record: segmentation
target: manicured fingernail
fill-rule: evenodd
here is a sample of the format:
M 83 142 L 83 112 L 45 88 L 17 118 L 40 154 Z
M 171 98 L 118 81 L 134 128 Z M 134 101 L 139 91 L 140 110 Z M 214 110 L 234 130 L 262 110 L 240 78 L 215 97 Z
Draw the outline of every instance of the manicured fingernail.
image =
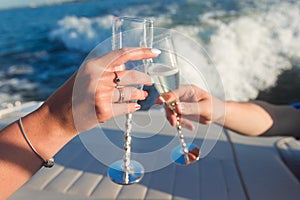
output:
M 164 103 L 166 102 L 164 98 L 161 96 L 158 97 L 161 102 Z
M 155 83 L 153 78 L 151 77 L 150 76 L 152 85 Z
M 144 91 L 143 90 L 144 96 L 145 97 L 149 96 L 148 95 L 148 92 Z
M 157 55 L 161 54 L 161 50 L 154 48 L 152 48 L 151 51 L 152 53 Z
M 141 105 L 137 104 L 136 103 L 135 108 L 136 112 L 137 110 L 141 109 Z

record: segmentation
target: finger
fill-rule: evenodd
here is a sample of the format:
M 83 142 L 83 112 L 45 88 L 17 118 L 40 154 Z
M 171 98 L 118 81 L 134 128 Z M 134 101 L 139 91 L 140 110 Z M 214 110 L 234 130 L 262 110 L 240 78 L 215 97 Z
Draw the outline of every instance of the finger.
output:
M 114 71 L 116 66 L 120 66 L 125 63 L 129 61 L 140 60 L 153 58 L 157 57 L 160 53 L 160 50 L 156 49 L 147 48 L 133 47 L 131 48 L 124 48 L 117 50 L 111 52 L 101 57 L 95 59 L 96 64 L 100 66 L 106 66 L 106 70 Z
M 180 86 L 180 88 L 172 91 L 161 94 L 160 95 L 158 101 L 158 103 L 171 102 L 172 102 L 179 99 L 180 96 L 182 96 L 182 94 L 185 90 L 185 86 Z
M 166 106 L 165 111 L 167 119 L 172 126 L 176 126 L 177 118 L 175 113 L 168 108 Z
M 113 96 L 113 102 L 118 102 L 134 100 L 145 100 L 148 95 L 148 93 L 146 91 L 140 90 L 136 88 L 132 87 L 122 87 L 124 88 L 114 89 Z
M 177 99 L 179 99 L 179 101 L 185 101 L 189 102 L 198 101 L 209 98 L 209 93 L 208 93 L 200 88 L 197 87 L 193 85 L 181 85 L 179 88 L 170 92 L 163 94 L 163 98 L 168 102 L 173 101 Z
M 204 105 L 207 103 L 201 102 L 191 102 L 193 103 L 185 102 L 181 102 L 177 105 L 176 109 L 178 113 L 182 115 L 182 117 L 186 118 L 187 119 L 205 124 L 209 123 L 208 122 L 211 118 L 211 113 L 208 106 Z
M 120 80 L 120 82 L 118 82 L 118 85 L 122 86 L 131 85 L 152 85 L 152 81 L 150 76 L 142 72 L 141 72 L 134 70 L 127 70 L 123 71 L 120 71 L 112 73 L 114 78 L 112 79 L 115 79 L 116 74 Z
M 209 93 L 202 89 L 197 87 L 198 86 L 192 85 L 182 85 L 180 88 L 173 92 L 177 95 L 178 95 L 180 101 L 201 101 L 201 100 L 210 98 Z
M 162 96 L 159 95 L 155 103 L 157 105 L 163 105 L 161 104 L 165 103 L 165 101 Z
M 172 102 L 178 99 L 177 96 L 174 91 L 170 91 L 172 92 L 168 92 L 166 93 L 160 94 L 160 98 L 159 96 L 161 102 L 163 103 L 168 102 Z
M 177 106 L 176 104 L 176 109 L 179 114 L 184 115 L 200 115 L 200 102 L 180 102 Z
M 128 113 L 132 113 L 140 109 L 142 107 L 139 104 L 135 103 L 115 103 L 117 104 L 113 104 L 112 111 L 113 109 L 113 117 L 120 116 L 118 115 L 123 115 Z
M 197 88 L 193 85 L 181 85 L 178 89 L 162 94 L 161 95 L 163 99 L 167 102 L 171 102 L 176 100 L 183 101 L 197 101 L 195 100 L 194 100 L 196 96 L 195 95 Z M 196 99 L 198 99 L 197 97 Z
M 177 124 L 177 118 L 175 114 L 170 109 L 166 109 L 166 115 L 169 122 L 172 126 L 176 126 Z M 181 117 L 180 120 L 180 124 L 182 127 L 187 129 L 193 131 L 195 128 L 194 124 L 189 120 L 185 118 Z
M 118 66 L 129 61 L 141 60 L 153 58 L 157 57 L 161 52 L 160 50 L 156 49 L 146 48 L 135 47 L 131 48 L 124 48 L 116 51 L 116 56 L 115 58 L 111 64 L 113 66 Z
M 195 126 L 194 125 L 190 120 L 183 118 L 181 118 L 181 125 L 182 127 L 187 129 L 193 131 L 195 130 Z
M 179 113 L 186 118 L 190 119 L 191 120 L 196 121 L 201 123 L 206 124 L 212 123 L 213 117 L 213 112 L 212 108 L 211 103 L 210 101 L 201 101 L 199 102 L 189 103 L 185 102 L 181 102 L 177 108 L 178 112 Z

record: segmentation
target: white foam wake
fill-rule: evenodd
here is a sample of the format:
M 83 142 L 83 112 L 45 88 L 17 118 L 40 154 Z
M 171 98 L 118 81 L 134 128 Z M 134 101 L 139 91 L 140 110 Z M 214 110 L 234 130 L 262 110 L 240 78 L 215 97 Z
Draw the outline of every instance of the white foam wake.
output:
M 172 20 L 169 16 L 175 9 L 169 9 L 171 13 L 164 13 L 153 17 L 157 26 L 170 27 L 177 30 L 183 34 L 191 37 L 195 40 L 205 44 L 205 48 L 214 62 L 216 67 L 220 74 L 224 86 L 227 99 L 238 100 L 247 100 L 256 98 L 259 92 L 267 89 L 275 85 L 278 77 L 284 70 L 288 70 L 300 60 L 300 3 L 281 3 L 280 1 L 275 4 L 247 10 L 236 12 L 227 12 L 223 11 L 215 12 L 210 12 L 199 15 L 199 25 L 178 25 L 178 22 Z M 98 44 L 109 37 L 111 33 L 111 14 L 106 16 L 94 18 L 81 18 L 69 16 L 64 18 L 58 22 L 58 27 L 50 33 L 50 37 L 63 42 L 68 48 L 81 50 L 88 52 Z M 193 46 L 187 47 L 185 45 L 186 51 L 193 52 Z
M 84 17 L 68 16 L 58 21 L 57 27 L 53 30 L 49 34 L 50 39 L 55 40 L 61 41 L 67 48 L 79 50 L 85 52 L 89 52 L 99 43 L 111 36 L 111 22 L 113 16 L 109 15 L 102 17 L 88 18 Z
M 300 61 L 300 4 L 281 3 L 272 6 L 263 12 L 249 12 L 241 16 L 236 16 L 229 20 L 224 18 L 229 14 L 224 12 L 208 13 L 198 17 L 201 21 L 199 27 L 192 26 L 188 27 L 184 26 L 175 27 L 182 32 L 184 31 L 195 37 L 206 31 L 202 26 L 207 26 L 214 30 L 206 44 L 206 48 L 220 74 L 224 86 L 227 99 L 244 101 L 256 98 L 259 92 L 267 89 L 275 85 L 278 77 L 284 70 L 287 70 Z M 230 13 L 234 16 L 238 13 Z

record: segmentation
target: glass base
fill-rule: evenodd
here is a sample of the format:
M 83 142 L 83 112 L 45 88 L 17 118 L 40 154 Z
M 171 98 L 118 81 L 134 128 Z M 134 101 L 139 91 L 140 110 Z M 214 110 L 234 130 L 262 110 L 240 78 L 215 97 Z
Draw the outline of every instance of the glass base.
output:
M 174 163 L 180 165 L 188 165 L 193 163 L 198 160 L 199 160 L 200 154 L 200 150 L 196 145 L 192 144 L 187 144 L 188 153 L 189 154 L 185 155 L 182 149 L 182 146 L 179 146 L 175 147 L 171 153 L 171 158 Z
M 123 160 L 119 160 L 113 163 L 112 163 L 108 169 L 108 177 L 114 182 L 118 184 L 125 185 L 127 185 L 139 182 L 142 178 L 144 174 L 144 168 L 139 162 L 132 160 L 130 162 L 130 168 L 127 173 L 127 175 L 123 170 Z

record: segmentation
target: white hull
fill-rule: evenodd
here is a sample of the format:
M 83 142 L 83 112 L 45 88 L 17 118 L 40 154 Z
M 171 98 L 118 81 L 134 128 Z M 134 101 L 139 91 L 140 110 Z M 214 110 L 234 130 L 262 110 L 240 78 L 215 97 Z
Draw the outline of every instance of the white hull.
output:
M 300 183 L 281 158 L 282 148 L 290 152 L 299 154 L 300 146 L 298 142 L 281 137 L 258 138 L 242 136 L 224 129 L 218 141 L 210 153 L 195 164 L 185 167 L 178 166 L 172 163 L 162 168 L 146 174 L 140 183 L 129 186 L 123 186 L 112 183 L 107 176 L 107 166 L 99 161 L 86 149 L 86 145 L 97 145 L 100 151 L 105 152 L 109 148 L 107 142 L 76 138 L 66 145 L 55 157 L 57 164 L 51 169 L 42 168 L 39 172 L 9 199 L 15 200 L 40 199 L 46 200 L 61 199 L 160 199 L 204 199 L 213 200 L 236 199 L 240 200 L 245 199 L 273 199 L 300 199 Z M 0 111 L 0 127 L 3 127 L 10 122 L 37 108 L 41 104 L 32 102 L 16 108 Z M 170 138 L 174 138 L 174 128 L 165 125 L 163 133 L 156 135 L 152 131 L 157 131 L 155 126 L 147 127 L 145 134 L 154 134 L 156 139 L 149 145 L 134 143 L 137 152 L 151 150 L 155 145 L 159 145 Z M 117 119 L 101 125 L 103 129 L 113 134 L 119 130 Z M 160 110 L 155 110 L 151 115 L 155 115 L 153 124 L 157 124 L 165 119 Z M 140 121 L 149 120 L 149 112 L 137 112 Z M 193 141 L 198 145 L 203 144 L 204 137 L 200 132 Z M 283 139 L 294 144 L 293 148 L 287 146 Z M 120 159 L 119 155 L 111 155 L 111 160 Z M 157 157 L 151 160 L 153 165 L 161 159 Z M 146 142 L 151 140 L 146 137 L 139 141 Z M 186 134 L 187 140 L 190 135 Z M 118 138 L 123 137 L 118 134 Z

